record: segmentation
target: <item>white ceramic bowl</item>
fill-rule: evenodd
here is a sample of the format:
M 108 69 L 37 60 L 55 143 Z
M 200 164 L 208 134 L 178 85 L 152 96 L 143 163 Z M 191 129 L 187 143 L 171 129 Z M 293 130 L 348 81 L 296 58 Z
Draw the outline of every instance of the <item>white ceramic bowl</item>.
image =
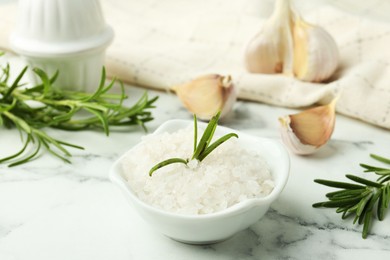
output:
M 145 203 L 138 198 L 131 189 L 126 180 L 122 171 L 122 162 L 128 153 L 132 152 L 132 149 L 119 158 L 113 165 L 110 171 L 110 178 L 112 182 L 119 186 L 128 200 L 135 208 L 145 221 L 162 233 L 175 240 L 187 243 L 196 244 L 204 244 L 213 243 L 227 239 L 237 232 L 247 228 L 259 220 L 267 211 L 270 205 L 281 193 L 288 179 L 289 171 L 289 157 L 287 151 L 281 143 L 267 138 L 256 137 L 224 127 L 218 126 L 216 130 L 216 135 L 223 135 L 232 132 L 239 134 L 239 142 L 246 147 L 258 150 L 266 160 L 270 168 L 273 179 L 275 183 L 275 187 L 270 194 L 262 198 L 249 199 L 234 205 L 224 210 L 215 213 L 202 215 L 185 215 L 168 212 L 151 206 Z M 193 124 L 193 121 L 181 120 L 170 120 L 161 125 L 153 134 L 159 134 L 165 132 L 171 133 Z M 206 124 L 198 122 L 199 127 Z
M 105 23 L 99 0 L 19 0 L 18 10 L 19 12 L 16 29 L 11 36 L 10 43 L 13 50 L 22 56 L 31 66 L 43 69 L 52 76 L 57 70 L 61 71 L 55 85 L 74 90 L 93 91 L 98 87 L 104 62 L 105 50 L 112 41 L 114 34 L 112 28 Z M 40 83 L 37 77 L 33 77 L 33 81 Z

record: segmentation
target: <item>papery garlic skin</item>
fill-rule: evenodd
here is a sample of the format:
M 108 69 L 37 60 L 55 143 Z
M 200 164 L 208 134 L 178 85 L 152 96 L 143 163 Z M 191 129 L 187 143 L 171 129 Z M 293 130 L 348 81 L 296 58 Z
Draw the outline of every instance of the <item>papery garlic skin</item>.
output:
M 223 76 L 216 74 L 211 74 L 209 75 L 201 76 L 185 84 L 173 87 L 172 88 L 187 109 L 201 120 L 210 120 L 217 112 L 221 111 L 220 119 L 227 115 L 232 109 L 233 105 L 236 101 L 237 95 L 234 85 L 230 76 Z
M 228 115 L 232 110 L 234 105 L 237 100 L 237 90 L 233 83 L 232 84 L 232 80 L 231 76 L 225 76 L 227 77 L 223 77 L 223 84 L 224 88 L 223 95 L 224 104 L 221 110 L 221 114 L 220 117 L 221 119 Z
M 284 116 L 279 118 L 279 122 L 281 123 L 281 134 L 283 142 L 289 147 L 292 152 L 303 155 L 314 153 L 317 149 L 326 144 L 331 137 L 335 126 L 335 106 L 337 101 L 336 97 L 332 102 L 327 105 L 311 108 L 296 114 Z
M 321 82 L 331 77 L 337 68 L 339 63 L 339 53 L 337 45 L 332 37 L 321 27 L 308 24 L 299 17 L 295 17 L 296 21 L 293 28 L 294 53 L 293 66 L 294 75 L 300 80 L 312 82 Z
M 247 70 L 252 73 L 263 73 L 267 74 L 278 73 L 294 76 L 303 81 L 320 82 L 330 78 L 337 68 L 339 63 L 339 56 L 337 44 L 331 36 L 322 28 L 305 22 L 297 13 L 293 11 L 290 5 L 290 0 L 276 0 L 275 9 L 271 16 L 264 25 L 261 31 L 248 43 L 245 54 L 245 62 Z

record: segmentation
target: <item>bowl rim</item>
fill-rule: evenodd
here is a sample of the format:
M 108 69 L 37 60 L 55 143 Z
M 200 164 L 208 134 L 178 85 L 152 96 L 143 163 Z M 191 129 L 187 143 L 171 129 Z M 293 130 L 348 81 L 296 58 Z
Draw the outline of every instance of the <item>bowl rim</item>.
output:
M 228 127 L 218 125 L 216 132 L 223 130 L 224 131 L 235 132 L 240 136 L 245 136 L 252 139 L 257 139 L 262 141 L 266 141 L 273 144 L 281 152 L 283 163 L 280 164 L 284 166 L 281 176 L 279 176 L 280 180 L 276 184 L 270 194 L 260 198 L 251 198 L 235 204 L 225 209 L 213 213 L 194 215 L 196 214 L 184 214 L 171 212 L 152 206 L 138 198 L 138 196 L 134 193 L 121 173 L 119 168 L 123 159 L 137 147 L 142 144 L 142 141 L 131 148 L 118 158 L 111 167 L 109 173 L 109 177 L 112 182 L 120 187 L 131 198 L 132 202 L 136 203 L 149 211 L 165 216 L 189 220 L 198 220 L 205 219 L 203 220 L 217 219 L 223 217 L 239 214 L 244 211 L 257 205 L 265 204 L 270 205 L 275 200 L 276 200 L 286 185 L 289 177 L 290 163 L 289 155 L 286 149 L 281 143 L 270 138 L 253 136 Z M 185 125 L 187 125 L 194 122 L 191 120 L 173 119 L 165 122 L 158 127 L 151 135 L 159 134 L 165 132 L 169 125 L 179 125 L 176 129 L 180 129 Z M 198 122 L 198 128 L 207 125 L 203 122 Z

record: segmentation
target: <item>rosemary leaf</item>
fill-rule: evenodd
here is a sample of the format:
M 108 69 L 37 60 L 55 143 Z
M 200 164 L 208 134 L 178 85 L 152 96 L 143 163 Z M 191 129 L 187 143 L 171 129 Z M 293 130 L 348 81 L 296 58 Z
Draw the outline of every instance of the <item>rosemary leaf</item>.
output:
M 89 112 L 95 115 L 100 121 L 106 135 L 107 137 L 109 134 L 109 126 L 107 118 L 104 113 L 97 110 L 96 110 L 86 107 L 85 109 Z
M 187 165 L 188 161 L 188 159 L 176 158 L 171 158 L 157 164 L 153 167 L 151 169 L 149 172 L 149 176 L 153 176 L 151 175 L 157 170 L 165 166 L 175 163 L 182 163 L 186 165 Z
M 38 68 L 34 68 L 33 70 L 38 76 L 41 80 L 43 85 L 43 90 L 40 97 L 37 99 L 44 99 L 49 93 L 50 90 L 51 92 L 51 83 L 47 74 L 42 70 Z M 27 70 L 27 67 L 26 68 Z
M 315 179 L 314 182 L 331 187 L 337 188 L 352 189 L 364 189 L 365 187 L 361 185 L 359 185 L 343 182 L 339 182 L 326 180 L 320 179 Z
M 205 150 L 199 157 L 199 161 L 201 161 L 206 157 L 215 149 L 220 145 L 229 139 L 233 137 L 239 138 L 238 137 L 238 135 L 234 133 L 231 133 L 226 135 L 222 137 L 221 137 L 216 141 L 208 147 Z
M 372 211 L 368 211 L 366 214 L 364 221 L 362 236 L 364 239 L 367 238 L 369 229 L 370 228 L 372 213 Z M 360 222 L 359 224 L 361 224 Z
M 360 189 L 352 190 L 345 189 L 343 190 L 327 193 L 326 196 L 327 197 L 330 199 L 344 198 L 347 197 L 355 196 L 362 193 L 363 190 L 364 192 L 364 189 Z
M 8 165 L 10 167 L 12 167 L 29 162 L 31 160 L 36 157 L 41 147 L 41 142 L 38 142 L 38 144 L 34 152 L 29 154 L 27 157 L 17 161 Z
M 104 67 L 102 71 L 100 83 L 97 89 L 92 95 L 88 96 L 87 96 L 83 99 L 82 100 L 83 102 L 87 102 L 91 100 L 93 100 L 99 97 L 102 93 L 103 87 L 104 89 L 104 83 L 106 76 L 106 71 Z M 112 86 L 113 82 L 112 81 L 108 87 L 109 90 Z
M 370 194 L 364 197 L 363 198 L 360 202 L 359 202 L 356 214 L 359 216 L 362 215 L 363 211 L 365 208 L 368 202 L 369 202 L 373 195 L 371 192 Z
M 198 140 L 197 135 L 198 128 L 197 125 L 197 118 L 195 114 L 194 115 L 194 148 L 193 150 L 194 154 L 197 148 L 197 138 Z
M 327 201 L 314 204 L 313 207 L 320 207 L 337 208 L 343 206 L 350 205 L 351 203 L 358 202 L 361 198 L 361 196 L 358 197 L 345 199 L 343 199 L 332 201 Z
M 360 164 L 360 166 L 366 169 L 365 172 L 369 172 L 384 171 L 389 170 L 385 168 L 371 166 L 366 164 Z
M 390 159 L 379 156 L 374 154 L 370 154 L 370 157 L 376 159 L 378 161 L 388 164 L 390 164 Z
M 352 212 L 347 210 L 348 211 L 344 211 L 342 215 L 342 218 L 343 220 L 348 218 L 348 217 L 352 216 Z
M 376 182 L 373 182 L 369 180 L 356 176 L 348 174 L 346 176 L 347 178 L 359 183 L 367 185 L 367 186 L 381 188 L 382 186 L 382 185 Z
M 3 95 L 2 100 L 5 101 L 6 101 L 11 94 L 19 85 L 18 85 L 20 80 L 21 80 L 28 68 L 27 66 L 26 66 L 17 77 L 14 82 L 6 91 Z
M 380 176 L 377 180 L 378 181 L 381 183 L 385 183 L 389 181 L 390 181 L 390 172 L 388 175 L 384 175 Z
M 213 116 L 206 128 L 200 140 L 196 150 L 194 152 L 192 159 L 195 159 L 199 157 L 201 153 L 205 150 L 208 144 L 211 140 L 213 136 L 215 129 L 217 125 L 218 119 L 219 121 L 220 112 L 218 112 L 217 115 Z
M 7 157 L 5 157 L 1 159 L 0 158 L 0 163 L 7 162 L 5 161 L 11 160 L 19 156 L 25 151 L 29 144 L 31 140 L 31 138 L 29 135 L 23 146 L 18 152 L 14 154 Z
M 386 193 L 384 192 L 382 192 L 380 197 L 379 197 L 377 209 L 377 216 L 380 221 L 382 221 L 384 218 L 385 211 L 387 207 L 387 205 L 385 203 L 385 199 Z

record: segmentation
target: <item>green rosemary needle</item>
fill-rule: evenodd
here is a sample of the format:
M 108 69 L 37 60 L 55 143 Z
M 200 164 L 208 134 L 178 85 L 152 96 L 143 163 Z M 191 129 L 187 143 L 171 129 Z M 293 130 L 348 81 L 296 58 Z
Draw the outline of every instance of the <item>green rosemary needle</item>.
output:
M 381 221 L 384 219 L 386 210 L 387 210 L 390 202 L 390 168 L 387 168 L 372 166 L 365 164 L 361 164 L 359 165 L 365 169 L 365 172 L 373 172 L 379 176 L 377 181 L 373 181 L 353 175 L 346 174 L 346 177 L 355 183 L 339 182 L 335 181 L 318 179 L 314 180 L 317 183 L 327 186 L 340 189 L 340 190 L 325 194 L 329 201 L 319 202 L 312 205 L 316 208 L 321 207 L 332 208 L 336 208 L 336 213 L 342 213 L 342 219 L 345 219 L 351 216 L 354 217 L 353 223 L 358 223 L 359 225 L 363 225 L 362 237 L 367 238 L 373 219 L 375 208 L 376 210 L 376 217 Z M 390 165 L 390 159 L 385 158 L 374 154 L 369 155 L 377 161 Z
M 234 133 L 230 133 L 223 136 L 216 140 L 214 143 L 210 144 L 215 132 L 218 122 L 220 115 L 219 111 L 209 122 L 198 144 L 197 139 L 198 128 L 197 125 L 197 118 L 194 114 L 194 144 L 193 155 L 189 158 L 184 159 L 182 158 L 173 158 L 165 160 L 157 164 L 151 168 L 149 172 L 149 176 L 152 176 L 155 171 L 161 168 L 170 164 L 177 163 L 182 163 L 186 165 L 188 164 L 190 160 L 197 160 L 201 162 L 203 160 L 214 150 L 220 145 L 229 139 L 233 137 L 238 138 L 238 135 Z
M 24 143 L 22 148 L 14 154 L 0 159 L 0 163 L 9 163 L 8 166 L 14 166 L 26 163 L 38 157 L 42 148 L 57 157 L 68 163 L 71 155 L 67 148 L 83 149 L 83 147 L 53 138 L 44 131 L 45 127 L 74 131 L 90 129 L 101 129 L 108 136 L 111 126 L 125 126 L 140 125 L 146 130 L 145 123 L 154 119 L 149 109 L 154 108 L 154 103 L 158 97 L 149 99 L 146 93 L 131 107 L 124 106 L 124 101 L 127 97 L 122 83 L 120 81 L 121 94 L 110 94 L 106 93 L 114 86 L 116 79 L 105 85 L 106 72 L 103 68 L 100 84 L 94 93 L 88 93 L 62 90 L 51 86 L 58 76 L 58 72 L 50 78 L 43 70 L 37 68 L 33 70 L 43 83 L 29 88 L 23 87 L 20 82 L 27 70 L 27 66 L 22 70 L 13 82 L 9 84 L 10 67 L 7 63 L 6 67 L 1 67 L 0 76 L 0 126 L 8 128 L 17 128 L 21 135 L 21 139 Z M 33 106 L 31 102 L 38 104 Z

